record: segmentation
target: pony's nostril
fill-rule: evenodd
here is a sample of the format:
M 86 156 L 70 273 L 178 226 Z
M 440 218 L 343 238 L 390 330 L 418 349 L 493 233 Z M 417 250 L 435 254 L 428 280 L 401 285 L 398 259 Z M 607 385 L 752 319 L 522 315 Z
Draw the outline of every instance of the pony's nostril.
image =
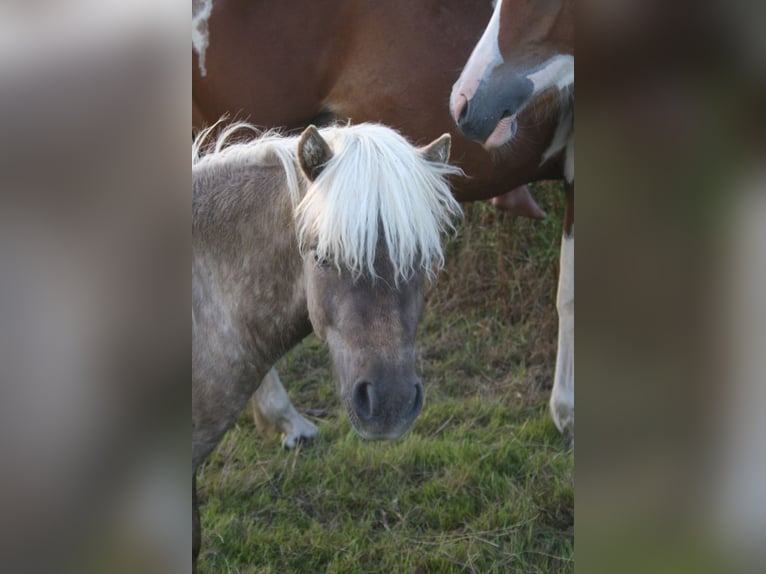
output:
M 365 381 L 360 381 L 355 384 L 352 397 L 354 407 L 358 416 L 363 420 L 368 420 L 372 417 L 374 405 L 374 391 L 372 383 Z
M 418 382 L 415 386 L 415 398 L 411 413 L 414 419 L 420 412 L 422 408 L 423 404 L 423 391 L 421 383 Z

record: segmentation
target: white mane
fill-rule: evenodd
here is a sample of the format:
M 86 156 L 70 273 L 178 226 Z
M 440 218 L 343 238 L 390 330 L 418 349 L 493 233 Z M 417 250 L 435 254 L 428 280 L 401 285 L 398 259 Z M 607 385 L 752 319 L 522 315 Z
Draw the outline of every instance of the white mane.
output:
M 384 240 L 397 282 L 410 277 L 416 268 L 424 270 L 429 277 L 444 263 L 440 234 L 453 228 L 453 221 L 463 214 L 450 189 L 445 176 L 463 173 L 459 168 L 426 160 L 421 153 L 394 130 L 378 124 L 364 124 L 323 128 L 318 131 L 333 151 L 333 155 L 313 183 L 304 176 L 297 163 L 297 137 L 284 137 L 268 132 L 249 142 L 226 145 L 234 133 L 244 129 L 258 131 L 247 123 L 236 123 L 224 129 L 213 144 L 208 144 L 212 128 L 200 134 L 193 143 L 192 156 L 193 167 L 218 161 L 226 165 L 265 162 L 274 156 L 283 166 L 294 211 L 297 237 L 302 251 L 313 248 L 318 259 L 331 260 L 338 269 L 347 268 L 356 279 L 365 273 L 376 278 L 374 266 L 379 237 Z M 208 145 L 212 152 L 203 156 L 202 151 Z

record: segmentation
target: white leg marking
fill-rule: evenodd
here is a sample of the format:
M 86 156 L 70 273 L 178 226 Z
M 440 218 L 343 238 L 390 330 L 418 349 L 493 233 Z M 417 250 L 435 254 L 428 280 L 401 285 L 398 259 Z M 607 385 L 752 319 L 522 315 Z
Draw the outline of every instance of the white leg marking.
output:
M 571 236 L 562 238 L 561 251 L 559 284 L 557 300 L 557 306 L 559 317 L 558 347 L 554 384 L 550 400 L 550 408 L 553 419 L 560 432 L 574 440 L 574 227 Z
M 275 370 L 271 369 L 255 393 L 252 400 L 253 414 L 257 428 L 262 432 L 282 432 L 282 444 L 284 448 L 291 449 L 295 447 L 301 442 L 310 441 L 319 433 L 317 427 L 298 413 L 292 404 Z
M 206 76 L 205 56 L 209 41 L 208 26 L 208 20 L 212 11 L 212 0 L 193 0 L 192 5 L 192 43 L 194 51 L 198 54 L 198 60 L 200 72 L 202 76 Z

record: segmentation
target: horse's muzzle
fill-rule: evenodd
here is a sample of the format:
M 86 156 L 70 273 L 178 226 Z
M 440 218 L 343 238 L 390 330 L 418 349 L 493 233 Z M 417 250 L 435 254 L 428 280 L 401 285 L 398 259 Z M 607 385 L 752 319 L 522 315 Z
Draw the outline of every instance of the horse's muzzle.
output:
M 456 96 L 452 114 L 460 131 L 468 137 L 489 147 L 495 147 L 491 139 L 501 122 L 510 117 L 502 131 L 513 137 L 516 131 L 515 117 L 528 102 L 533 90 L 533 83 L 507 66 L 499 66 L 484 78 L 470 98 L 461 93 Z

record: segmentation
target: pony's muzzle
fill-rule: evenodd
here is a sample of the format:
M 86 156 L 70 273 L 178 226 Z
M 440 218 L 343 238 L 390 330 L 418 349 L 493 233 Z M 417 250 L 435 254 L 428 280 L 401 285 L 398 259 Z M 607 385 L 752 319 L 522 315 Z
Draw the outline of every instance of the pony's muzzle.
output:
M 359 424 L 358 430 L 365 438 L 376 439 L 395 439 L 402 435 L 411 425 L 422 409 L 423 405 L 423 390 L 421 382 L 417 380 L 412 384 L 406 384 L 392 390 L 382 383 L 377 383 L 367 379 L 361 379 L 354 384 L 351 395 L 351 406 Z

